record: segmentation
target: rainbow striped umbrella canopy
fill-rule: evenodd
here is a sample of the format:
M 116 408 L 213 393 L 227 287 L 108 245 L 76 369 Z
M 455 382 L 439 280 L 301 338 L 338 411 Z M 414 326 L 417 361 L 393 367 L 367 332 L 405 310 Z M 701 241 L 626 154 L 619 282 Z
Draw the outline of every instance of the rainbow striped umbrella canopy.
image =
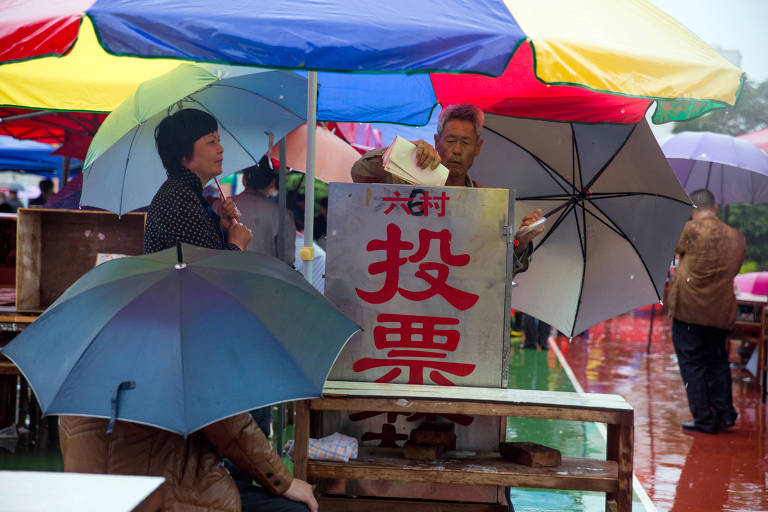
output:
M 167 0 L 60 0 L 0 1 L 0 105 L 88 111 L 112 111 L 139 83 L 168 71 L 179 60 L 209 61 L 232 64 L 322 71 L 319 75 L 318 119 L 346 121 L 391 122 L 417 125 L 426 123 L 435 105 L 471 101 L 496 114 L 564 120 L 634 123 L 656 102 L 655 122 L 689 119 L 713 109 L 735 104 L 744 74 L 668 15 L 644 0 L 581 0 L 539 0 L 532 2 L 505 0 L 346 0 L 258 2 L 236 0 L 171 2 Z

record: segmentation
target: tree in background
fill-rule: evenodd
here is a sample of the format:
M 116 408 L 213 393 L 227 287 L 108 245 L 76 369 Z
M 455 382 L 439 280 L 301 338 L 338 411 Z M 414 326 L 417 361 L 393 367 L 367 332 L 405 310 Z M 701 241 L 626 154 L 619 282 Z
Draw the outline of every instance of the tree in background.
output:
M 684 131 L 706 131 L 737 136 L 761 129 L 768 125 L 768 80 L 758 83 L 746 80 L 736 105 L 730 108 L 717 110 L 690 121 L 676 123 L 672 131 L 676 133 Z
M 685 131 L 706 131 L 736 136 L 752 132 L 768 126 L 768 80 L 758 83 L 746 81 L 738 101 L 734 107 L 715 111 L 690 121 L 674 123 L 673 134 Z M 727 222 L 745 235 L 747 243 L 744 271 L 768 270 L 768 204 L 734 204 L 728 206 Z M 721 218 L 723 218 L 723 208 L 721 208 Z

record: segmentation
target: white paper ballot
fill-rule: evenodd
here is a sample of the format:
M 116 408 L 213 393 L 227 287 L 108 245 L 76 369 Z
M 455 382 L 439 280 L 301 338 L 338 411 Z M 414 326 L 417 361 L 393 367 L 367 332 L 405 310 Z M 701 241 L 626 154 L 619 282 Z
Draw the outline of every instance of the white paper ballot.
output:
M 431 186 L 444 186 L 450 171 L 444 165 L 440 164 L 434 169 L 429 168 L 423 169 L 417 166 L 416 161 L 416 146 L 412 143 L 399 136 L 397 136 L 384 154 L 383 159 L 384 168 L 390 173 L 412 184 Z

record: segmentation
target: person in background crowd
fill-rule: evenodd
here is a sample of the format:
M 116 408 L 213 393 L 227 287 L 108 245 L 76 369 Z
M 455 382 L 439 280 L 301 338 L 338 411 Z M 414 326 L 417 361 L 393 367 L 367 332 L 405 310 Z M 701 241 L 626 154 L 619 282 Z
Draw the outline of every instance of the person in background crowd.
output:
M 40 190 L 40 195 L 37 197 L 29 201 L 29 207 L 43 207 L 47 201 L 50 196 L 53 195 L 54 184 L 52 180 L 48 179 L 40 180 L 39 186 Z
M 701 189 L 689 194 L 696 207 L 685 226 L 676 251 L 681 257 L 667 293 L 668 314 L 673 318 L 672 338 L 693 421 L 682 424 L 682 428 L 689 431 L 715 434 L 720 430 L 734 425 L 738 415 L 733 405 L 731 376 L 726 347 L 726 335 L 735 325 L 737 309 L 733 281 L 742 264 L 746 250 L 745 236 L 719 220 L 714 195 L 708 190 Z
M 253 232 L 253 237 L 245 249 L 274 257 L 278 257 L 279 219 L 279 205 L 268 197 L 267 193 L 274 180 L 274 172 L 268 159 L 264 156 L 258 163 L 242 170 L 242 182 L 244 186 L 244 192 L 231 197 L 241 213 L 241 222 Z M 286 211 L 285 216 L 286 238 L 282 260 L 289 264 L 293 265 L 293 258 L 296 228 L 292 212 Z M 214 209 L 221 203 L 217 200 L 214 204 Z
M 523 313 L 523 324 L 525 339 L 522 348 L 529 349 L 536 349 L 537 346 L 546 351 L 549 347 L 548 341 L 551 329 L 550 325 L 540 320 L 533 316 Z
M 14 189 L 10 189 L 9 192 L 8 198 L 6 202 L 10 207 L 12 212 L 15 212 L 24 205 L 18 196 L 18 191 Z
M 4 192 L 0 192 L 0 213 L 13 213 L 13 209 L 7 201 L 7 196 Z

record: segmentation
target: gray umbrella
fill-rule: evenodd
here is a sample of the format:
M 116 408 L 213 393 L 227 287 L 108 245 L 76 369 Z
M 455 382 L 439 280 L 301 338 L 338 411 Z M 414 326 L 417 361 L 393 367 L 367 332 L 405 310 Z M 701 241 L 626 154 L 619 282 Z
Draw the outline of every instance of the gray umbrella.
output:
M 634 125 L 565 123 L 487 115 L 483 132 L 484 145 L 472 168 L 472 177 L 484 186 L 516 189 L 515 226 L 523 215 L 540 207 L 547 219 L 545 232 L 534 240 L 535 251 L 529 269 L 514 278 L 519 286 L 512 291 L 512 306 L 549 323 L 566 335 L 573 336 L 600 322 L 640 306 L 661 300 L 666 275 L 683 226 L 691 211 L 690 201 L 673 173 L 646 123 Z

